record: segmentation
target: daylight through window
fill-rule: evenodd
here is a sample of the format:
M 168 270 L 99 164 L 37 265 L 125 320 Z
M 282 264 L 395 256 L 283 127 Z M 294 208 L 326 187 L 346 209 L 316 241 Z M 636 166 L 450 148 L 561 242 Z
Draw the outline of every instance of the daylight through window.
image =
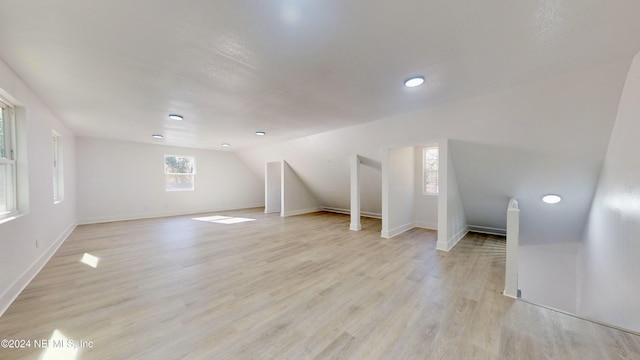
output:
M 438 145 L 431 145 L 423 148 L 423 182 L 424 186 L 423 190 L 425 195 L 434 195 L 438 194 L 439 187 L 438 183 L 439 161 L 439 149 Z
M 16 206 L 16 173 L 15 148 L 14 109 L 9 103 L 0 99 L 0 196 L 0 219 L 14 215 L 17 211 Z
M 166 191 L 191 191 L 195 190 L 195 178 L 196 170 L 194 157 L 188 156 L 165 155 L 165 162 L 164 166 Z

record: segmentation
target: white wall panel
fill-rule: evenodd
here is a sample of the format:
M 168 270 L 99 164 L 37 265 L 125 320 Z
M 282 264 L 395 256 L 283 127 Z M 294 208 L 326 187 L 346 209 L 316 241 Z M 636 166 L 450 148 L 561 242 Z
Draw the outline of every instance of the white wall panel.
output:
M 79 137 L 77 141 L 78 195 L 78 215 L 80 223 L 90 223 L 162 216 L 252 207 L 264 206 L 264 187 L 259 178 L 244 165 L 234 153 L 227 152 L 180 148 L 146 144 Z M 195 191 L 175 191 L 169 192 L 165 191 L 164 155 L 186 155 L 195 157 L 196 165 Z
M 580 314 L 597 320 L 640 332 L 640 282 L 638 278 L 640 271 L 640 203 L 640 145 L 638 138 L 640 130 L 640 53 L 635 58 L 629 70 L 620 102 L 617 116 L 586 229 L 579 261 L 580 292 L 578 299 Z
M 18 189 L 21 194 L 18 208 L 23 212 L 18 218 L 0 223 L 0 314 L 37 273 L 73 229 L 76 224 L 76 198 L 75 139 L 73 135 L 10 68 L 0 61 L 0 87 L 3 97 L 16 101 L 19 133 L 18 139 L 18 171 L 24 176 Z M 61 154 L 63 159 L 64 198 L 62 202 L 55 204 L 53 199 L 52 130 L 60 135 Z

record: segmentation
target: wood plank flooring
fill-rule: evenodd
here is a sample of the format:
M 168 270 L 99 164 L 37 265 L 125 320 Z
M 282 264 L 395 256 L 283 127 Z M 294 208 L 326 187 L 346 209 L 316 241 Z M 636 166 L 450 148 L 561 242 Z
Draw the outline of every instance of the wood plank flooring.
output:
M 417 228 L 392 239 L 379 238 L 380 220 L 363 218 L 363 232 L 349 231 L 349 216 L 321 213 L 284 218 L 255 209 L 215 214 L 257 219 L 249 222 L 224 224 L 196 221 L 189 216 L 79 226 L 34 280 L 0 319 L 0 339 L 50 339 L 55 332 L 73 341 L 91 341 L 92 346 L 74 351 L 53 346 L 18 349 L 0 348 L 0 359 L 34 359 L 63 350 L 79 359 L 640 359 L 640 337 L 502 296 L 504 281 L 505 246 L 503 237 L 470 234 L 449 253 L 435 251 L 436 232 Z M 95 268 L 80 262 L 84 252 L 100 258 Z

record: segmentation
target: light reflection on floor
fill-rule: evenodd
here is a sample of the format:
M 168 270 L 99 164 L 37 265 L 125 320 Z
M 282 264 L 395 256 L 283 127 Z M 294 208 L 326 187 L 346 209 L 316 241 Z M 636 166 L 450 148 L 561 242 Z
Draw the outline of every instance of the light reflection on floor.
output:
M 42 360 L 75 360 L 77 357 L 79 348 L 77 346 L 74 341 L 69 339 L 57 329 L 55 329 L 51 337 L 48 341 L 42 340 L 41 346 L 46 348 L 39 359 Z
M 252 221 L 255 221 L 256 219 L 236 217 L 218 216 L 210 216 L 206 217 L 202 217 L 192 218 L 194 220 L 208 222 L 224 224 L 233 224 Z

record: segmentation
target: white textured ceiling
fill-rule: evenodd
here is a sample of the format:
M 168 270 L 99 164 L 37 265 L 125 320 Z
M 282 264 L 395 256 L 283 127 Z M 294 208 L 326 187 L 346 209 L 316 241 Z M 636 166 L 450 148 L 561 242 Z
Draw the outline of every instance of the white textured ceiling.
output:
M 164 133 L 166 145 L 219 149 L 220 143 L 229 142 L 233 151 L 356 124 L 525 82 L 571 68 L 583 67 L 634 55 L 640 48 L 640 1 L 550 0 L 527 1 L 411 0 L 387 1 L 289 0 L 255 1 L 133 0 L 125 1 L 31 0 L 0 0 L 0 56 L 37 92 L 54 113 L 78 135 L 156 143 L 151 134 Z M 428 84 L 418 89 L 404 89 L 402 80 L 413 74 L 424 74 Z M 184 114 L 184 122 L 167 121 L 168 113 Z M 268 137 L 255 137 L 255 130 L 266 130 Z

